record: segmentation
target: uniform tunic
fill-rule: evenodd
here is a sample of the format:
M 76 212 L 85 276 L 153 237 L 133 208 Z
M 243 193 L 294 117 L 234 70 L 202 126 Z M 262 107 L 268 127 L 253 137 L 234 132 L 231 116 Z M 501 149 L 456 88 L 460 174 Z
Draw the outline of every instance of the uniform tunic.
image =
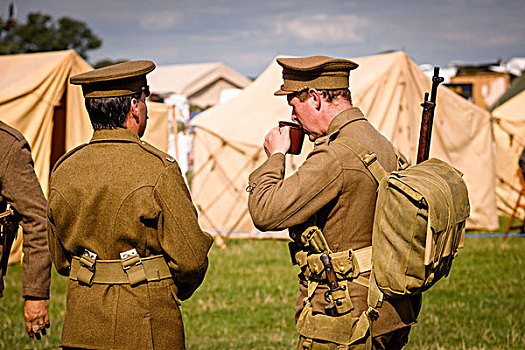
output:
M 97 254 L 100 260 L 120 260 L 120 253 L 135 248 L 141 257 L 163 254 L 172 272 L 173 279 L 144 283 L 132 287 L 128 284 L 115 285 L 95 284 L 89 286 L 69 280 L 66 312 L 60 346 L 97 349 L 184 349 L 183 325 L 177 297 L 182 300 L 189 298 L 203 280 L 208 264 L 207 255 L 213 241 L 210 235 L 200 230 L 197 220 L 197 214 L 177 163 L 173 158 L 144 142 L 132 131 L 125 129 L 95 131 L 91 142 L 67 154 L 57 162 L 51 176 L 48 209 L 48 229 L 52 260 L 60 274 L 68 275 L 72 256 L 81 256 L 85 249 Z
M 50 274 L 51 262 L 48 247 L 46 228 L 46 200 L 34 170 L 29 144 L 20 132 L 0 121 L 0 212 L 4 211 L 8 203 L 20 214 L 22 219 L 20 223 L 23 229 L 23 296 L 41 299 L 49 299 Z M 6 272 L 0 263 L 0 298 L 4 289 L 3 276 Z M 8 258 L 8 256 L 2 256 L 2 242 L 0 242 L 0 261 Z
M 380 163 L 388 172 L 396 169 L 395 153 L 390 142 L 369 123 L 358 108 L 350 108 L 336 115 L 329 126 L 327 135 L 317 139 L 313 150 L 298 170 L 288 178 L 284 180 L 285 156 L 279 153 L 273 155 L 249 176 L 249 182 L 253 189 L 248 204 L 253 221 L 257 228 L 263 231 L 290 229 L 290 233 L 300 233 L 309 226 L 315 225 L 321 229 L 331 250 L 335 252 L 351 249 L 360 249 L 371 245 L 377 186 L 373 177 L 356 155 L 346 147 L 336 142 L 331 142 L 338 135 L 355 139 L 372 152 L 375 152 Z M 372 332 L 375 337 L 414 323 L 418 307 L 413 308 L 410 299 L 404 298 L 393 303 L 385 302 L 379 310 L 380 318 L 372 324 Z M 349 281 L 348 287 L 353 305 L 352 317 L 357 317 L 367 309 L 367 288 Z M 317 288 L 311 302 L 314 313 L 325 313 L 324 308 L 328 305 L 323 296 L 328 287 L 324 283 Z M 303 308 L 303 300 L 307 295 L 307 283 L 300 274 L 300 291 L 296 307 L 296 320 Z

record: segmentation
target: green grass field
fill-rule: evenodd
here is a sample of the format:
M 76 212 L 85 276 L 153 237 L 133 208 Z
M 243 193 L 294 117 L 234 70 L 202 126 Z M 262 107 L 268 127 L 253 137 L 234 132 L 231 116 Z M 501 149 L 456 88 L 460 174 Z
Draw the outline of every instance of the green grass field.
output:
M 296 349 L 296 336 L 293 313 L 297 291 L 296 270 L 290 263 L 286 242 L 269 240 L 230 240 L 226 249 L 213 248 L 210 257 L 210 268 L 202 286 L 190 300 L 183 303 L 183 315 L 186 329 L 188 349 Z M 525 237 L 504 239 L 500 238 L 467 238 L 465 247 L 455 261 L 451 275 L 424 294 L 422 310 L 417 324 L 413 329 L 407 349 L 525 349 L 525 284 Z M 57 349 L 65 306 L 66 279 L 53 273 L 50 307 L 52 326 L 42 341 L 30 341 L 25 333 L 22 314 L 21 281 L 21 266 L 9 266 L 4 297 L 0 302 L 0 349 Z

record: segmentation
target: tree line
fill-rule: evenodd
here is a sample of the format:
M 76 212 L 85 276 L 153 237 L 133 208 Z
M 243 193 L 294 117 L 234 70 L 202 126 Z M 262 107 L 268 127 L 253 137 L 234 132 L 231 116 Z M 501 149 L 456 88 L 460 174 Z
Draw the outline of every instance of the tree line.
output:
M 5 18 L 0 17 L 0 55 L 10 54 L 43 52 L 73 49 L 82 57 L 87 60 L 88 58 L 88 51 L 102 47 L 102 39 L 95 34 L 87 25 L 86 23 L 69 17 L 62 17 L 55 21 L 50 15 L 35 12 L 29 13 L 25 23 L 19 23 L 13 16 L 13 10 L 11 6 L 9 16 Z M 126 60 L 120 60 L 114 61 L 110 59 L 104 59 L 92 65 L 97 68 L 124 61 Z

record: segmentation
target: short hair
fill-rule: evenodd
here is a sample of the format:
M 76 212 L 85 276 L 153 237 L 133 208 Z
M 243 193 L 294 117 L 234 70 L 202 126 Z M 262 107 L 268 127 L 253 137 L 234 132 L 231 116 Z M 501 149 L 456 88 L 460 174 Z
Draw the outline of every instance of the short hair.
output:
M 142 96 L 142 91 L 133 94 L 116 97 L 92 98 L 85 98 L 85 105 L 89 115 L 93 129 L 96 130 L 121 128 L 125 127 L 126 116 L 131 107 L 131 102 L 133 98 L 139 100 Z
M 331 102 L 336 99 L 341 98 L 346 100 L 352 104 L 351 94 L 350 90 L 347 88 L 343 89 L 317 89 L 323 96 L 327 102 Z M 309 92 L 308 94 L 309 89 L 305 89 L 293 94 L 302 102 L 306 101 L 309 96 Z

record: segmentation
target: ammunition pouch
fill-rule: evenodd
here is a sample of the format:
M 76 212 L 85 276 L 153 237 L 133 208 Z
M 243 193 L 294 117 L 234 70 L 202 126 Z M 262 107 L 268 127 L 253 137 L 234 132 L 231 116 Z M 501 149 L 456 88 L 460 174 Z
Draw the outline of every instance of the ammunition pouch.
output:
M 95 254 L 87 250 L 81 257 L 73 257 L 71 264 L 71 269 L 69 278 L 74 281 L 78 281 L 90 286 L 93 284 L 128 284 L 134 286 L 144 282 L 158 281 L 166 279 L 172 278 L 171 272 L 163 256 L 159 255 L 141 258 L 136 254 L 127 255 L 120 260 L 97 260 Z
M 351 280 L 356 278 L 361 274 L 371 270 L 371 253 L 372 251 L 371 246 L 357 250 L 348 250 L 329 254 L 338 280 Z M 318 281 L 326 281 L 326 277 L 323 264 L 320 259 L 321 254 L 310 254 L 303 250 L 295 253 L 295 260 L 306 278 Z
M 306 250 L 310 252 L 317 253 L 330 252 L 328 245 L 325 238 L 320 229 L 314 226 L 308 228 L 301 234 L 300 238 L 300 245 Z

